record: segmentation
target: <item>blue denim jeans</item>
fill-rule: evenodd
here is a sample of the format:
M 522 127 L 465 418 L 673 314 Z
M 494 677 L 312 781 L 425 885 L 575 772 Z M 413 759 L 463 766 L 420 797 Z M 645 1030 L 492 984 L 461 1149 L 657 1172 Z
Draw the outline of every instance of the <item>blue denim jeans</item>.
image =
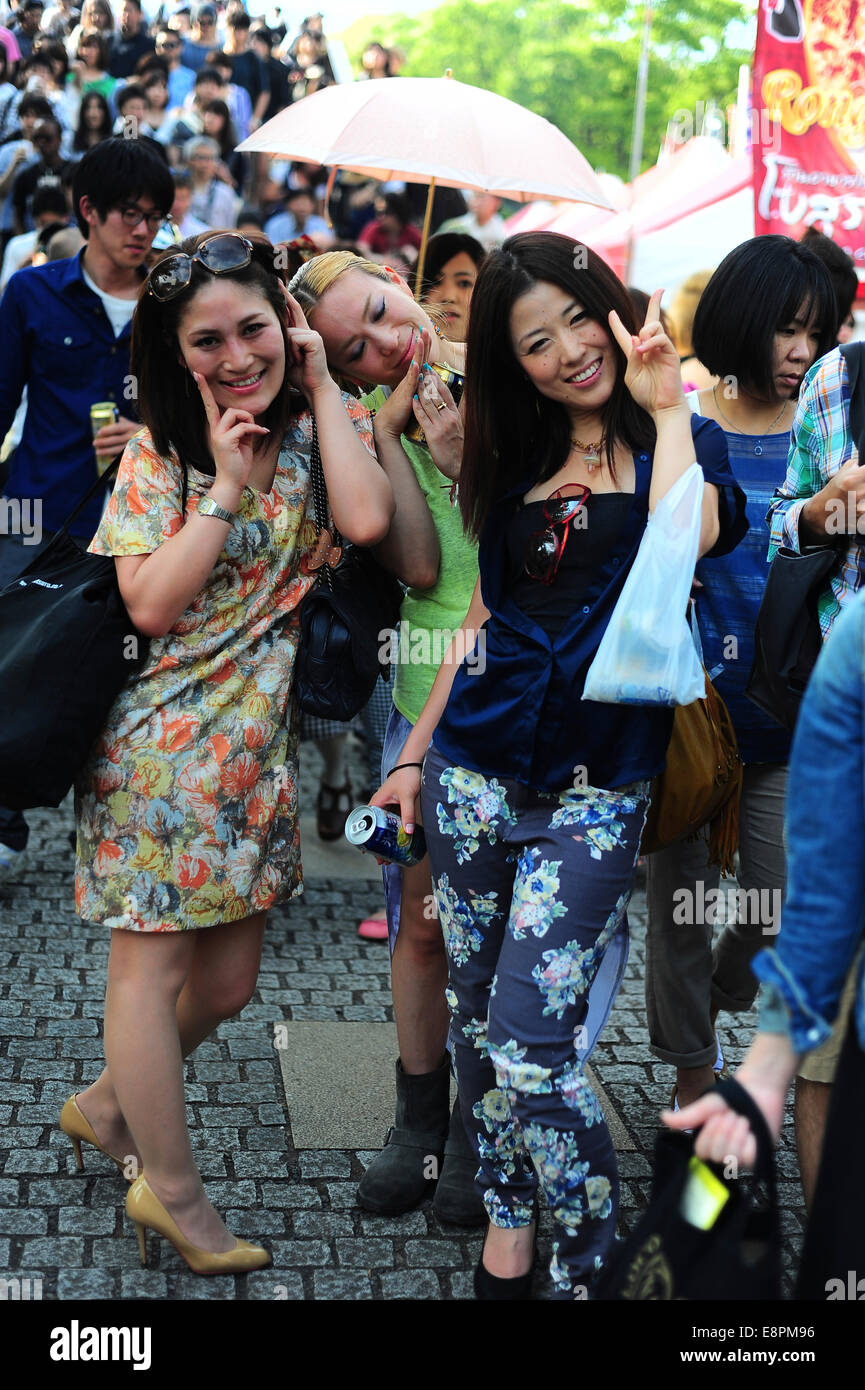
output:
M 556 1227 L 551 1272 L 559 1298 L 583 1297 L 606 1258 L 615 1236 L 619 1192 L 615 1153 L 602 1111 L 583 1069 L 612 1005 L 627 959 L 627 909 L 650 790 L 647 781 L 612 790 L 575 785 L 555 795 L 451 765 L 432 745 L 424 763 L 421 798 L 436 901 L 449 960 L 451 1044 L 465 1129 L 479 1161 L 478 1188 L 493 1224 L 514 1228 L 531 1223 L 536 1188 L 542 1188 Z

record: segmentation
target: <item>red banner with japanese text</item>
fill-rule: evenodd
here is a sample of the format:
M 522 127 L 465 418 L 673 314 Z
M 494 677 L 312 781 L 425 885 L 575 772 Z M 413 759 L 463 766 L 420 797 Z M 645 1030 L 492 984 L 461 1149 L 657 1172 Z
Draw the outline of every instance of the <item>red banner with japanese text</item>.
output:
M 865 0 L 761 0 L 753 71 L 751 137 L 753 155 L 756 234 L 779 233 L 798 238 L 813 224 L 847 250 L 860 270 L 865 272 Z

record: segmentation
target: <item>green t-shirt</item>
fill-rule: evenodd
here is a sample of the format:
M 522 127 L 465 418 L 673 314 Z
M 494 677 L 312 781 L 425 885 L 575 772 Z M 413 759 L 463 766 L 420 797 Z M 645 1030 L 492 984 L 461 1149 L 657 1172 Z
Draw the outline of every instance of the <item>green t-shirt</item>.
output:
M 417 721 L 454 632 L 463 623 L 478 576 L 477 545 L 464 534 L 459 508 L 451 504 L 449 483 L 436 467 L 426 446 L 409 441 L 403 436 L 401 441 L 430 510 L 440 543 L 441 557 L 438 579 L 431 589 L 408 588 L 401 605 L 399 640 L 392 653 L 395 669 L 393 700 L 397 709 L 413 724 Z M 362 397 L 362 402 L 373 414 L 386 400 L 384 389 L 378 388 Z

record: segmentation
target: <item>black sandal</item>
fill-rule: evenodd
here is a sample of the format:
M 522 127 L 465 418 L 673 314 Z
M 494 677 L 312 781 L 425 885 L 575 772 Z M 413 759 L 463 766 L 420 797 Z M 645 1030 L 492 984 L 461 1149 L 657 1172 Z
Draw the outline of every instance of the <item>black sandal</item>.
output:
M 338 840 L 343 834 L 346 820 L 353 806 L 351 785 L 348 781 L 343 787 L 337 788 L 331 787 L 321 782 L 316 805 L 318 834 L 321 839 L 328 842 Z

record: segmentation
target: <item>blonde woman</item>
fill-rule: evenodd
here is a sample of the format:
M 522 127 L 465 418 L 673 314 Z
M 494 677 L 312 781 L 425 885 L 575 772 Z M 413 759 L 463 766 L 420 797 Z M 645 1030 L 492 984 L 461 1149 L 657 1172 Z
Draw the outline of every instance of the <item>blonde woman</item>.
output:
M 477 577 L 476 546 L 465 536 L 456 503 L 464 427 L 452 394 L 430 365 L 463 371 L 465 347 L 439 336 L 434 320 L 395 271 L 345 252 L 332 252 L 307 261 L 291 282 L 292 291 L 324 343 L 330 368 L 356 389 L 376 388 L 361 398 L 374 412 L 376 452 L 394 488 L 401 523 L 398 536 L 381 547 L 391 568 L 408 584 L 393 652 L 396 668 L 393 702 L 382 759 L 383 776 L 391 769 L 428 696 L 444 649 L 465 617 Z M 392 958 L 392 990 L 400 1055 L 396 1065 L 396 1118 L 386 1146 L 369 1167 L 357 1191 L 360 1206 L 380 1214 L 397 1214 L 415 1207 L 433 1189 L 428 1155 L 440 1165 L 434 1208 L 442 1219 L 471 1226 L 485 1216 L 473 1186 L 476 1164 L 467 1143 L 457 1107 L 450 1115 L 450 1066 L 445 1050 L 448 1028 L 446 999 L 447 963 L 439 924 L 430 910 L 432 886 L 428 859 L 411 869 L 385 868 L 384 878 Z M 416 423 L 422 427 L 424 443 L 406 437 Z

